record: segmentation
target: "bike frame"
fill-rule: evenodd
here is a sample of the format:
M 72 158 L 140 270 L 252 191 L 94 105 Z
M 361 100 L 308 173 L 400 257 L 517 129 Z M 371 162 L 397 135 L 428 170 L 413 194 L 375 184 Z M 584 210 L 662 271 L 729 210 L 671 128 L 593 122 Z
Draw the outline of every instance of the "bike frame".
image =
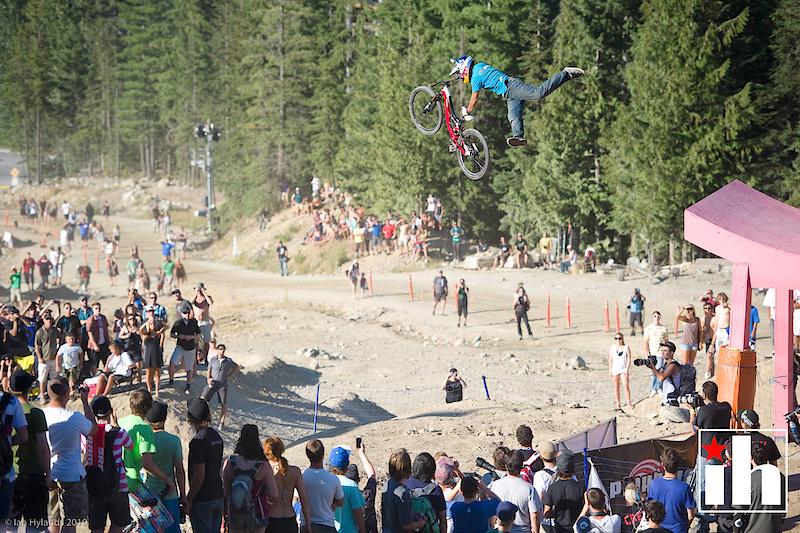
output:
M 451 139 L 459 151 L 466 156 L 471 156 L 471 150 L 465 148 L 461 134 L 461 125 L 463 121 L 452 112 L 451 101 L 451 95 L 449 89 L 449 85 L 452 80 L 448 80 L 447 82 L 443 82 L 443 86 L 440 92 L 443 96 L 444 113 L 447 118 L 447 128 Z

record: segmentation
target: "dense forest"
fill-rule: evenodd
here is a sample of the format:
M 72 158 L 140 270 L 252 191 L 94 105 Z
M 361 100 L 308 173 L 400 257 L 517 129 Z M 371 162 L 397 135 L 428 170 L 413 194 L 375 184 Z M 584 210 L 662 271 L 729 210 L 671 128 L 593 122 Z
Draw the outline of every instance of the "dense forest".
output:
M 5 124 L 0 143 L 28 154 L 32 180 L 50 176 L 55 163 L 66 171 L 193 180 L 197 172 L 190 162 L 203 145 L 193 137 L 194 124 L 210 120 L 224 130 L 215 152 L 216 181 L 233 201 L 222 207 L 224 219 L 254 214 L 266 203 L 276 202 L 281 180 L 306 188 L 313 172 L 354 194 L 373 213 L 418 209 L 429 192 L 443 198 L 449 216 L 460 218 L 469 235 L 494 239 L 503 231 L 530 235 L 568 225 L 580 228 L 580 242 L 617 256 L 641 252 L 648 241 L 660 261 L 681 242 L 683 209 L 735 178 L 778 198 L 800 206 L 798 103 L 800 94 L 800 0 L 289 0 L 5 0 L 0 6 L 0 119 Z M 585 68 L 586 76 L 566 84 L 547 99 L 526 105 L 527 147 L 511 149 L 504 145 L 510 131 L 504 99 L 488 94 L 481 97 L 474 124 L 489 140 L 494 162 L 487 176 L 477 183 L 463 178 L 443 132 L 429 138 L 418 133 L 408 115 L 408 96 L 414 87 L 446 79 L 452 57 L 470 55 L 535 85 L 567 65 Z M 454 87 L 456 110 L 469 99 L 469 85 Z

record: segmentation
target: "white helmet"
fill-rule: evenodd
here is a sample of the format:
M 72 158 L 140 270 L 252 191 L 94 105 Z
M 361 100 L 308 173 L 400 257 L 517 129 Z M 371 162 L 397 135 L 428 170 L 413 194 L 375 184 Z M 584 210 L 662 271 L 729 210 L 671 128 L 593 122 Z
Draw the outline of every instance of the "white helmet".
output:
M 449 75 L 452 75 L 456 73 L 460 74 L 464 80 L 466 84 L 469 80 L 469 76 L 470 68 L 473 63 L 473 56 L 463 56 L 456 60 L 454 66 Z

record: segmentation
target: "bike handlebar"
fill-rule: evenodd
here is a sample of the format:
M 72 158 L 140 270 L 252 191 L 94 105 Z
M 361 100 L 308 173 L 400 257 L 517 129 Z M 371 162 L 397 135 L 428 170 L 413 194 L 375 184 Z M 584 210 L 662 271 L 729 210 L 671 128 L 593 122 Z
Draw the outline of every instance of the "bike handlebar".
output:
M 461 76 L 457 76 L 448 80 L 437 82 L 431 85 L 430 87 L 435 87 L 439 85 L 448 85 L 452 82 L 457 80 L 461 78 Z

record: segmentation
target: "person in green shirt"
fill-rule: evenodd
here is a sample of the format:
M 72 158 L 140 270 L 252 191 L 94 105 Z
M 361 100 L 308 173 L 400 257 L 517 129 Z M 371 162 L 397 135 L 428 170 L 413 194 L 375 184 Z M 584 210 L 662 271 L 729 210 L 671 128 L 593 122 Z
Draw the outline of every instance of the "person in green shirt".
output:
M 48 488 L 51 484 L 50 471 L 50 450 L 46 435 L 48 428 L 43 411 L 30 405 L 27 400 L 35 378 L 23 370 L 19 369 L 12 373 L 9 382 L 10 389 L 20 402 L 28 424 L 29 439 L 26 443 L 14 447 L 15 467 L 17 474 L 9 516 L 10 524 L 14 526 L 19 525 L 24 517 L 27 524 L 27 530 L 36 533 L 44 531 L 48 515 Z M 33 527 L 37 523 L 41 527 Z
M 22 276 L 15 265 L 11 268 L 10 285 L 10 297 L 12 306 L 16 300 L 17 305 L 22 305 L 21 288 L 21 282 Z
M 170 487 L 171 491 L 175 491 L 175 484 L 170 476 L 165 475 L 153 460 L 153 456 L 156 452 L 156 448 L 153 429 L 144 418 L 152 406 L 153 401 L 150 393 L 145 389 L 140 389 L 133 392 L 130 397 L 131 414 L 119 420 L 119 427 L 127 431 L 134 443 L 133 450 L 124 450 L 123 454 L 129 493 L 134 493 L 142 487 L 141 470 L 145 469 L 147 473 L 161 480 L 166 487 Z
M 133 257 L 131 257 L 126 266 L 127 267 L 128 281 L 128 287 L 131 288 L 135 287 L 136 283 L 137 276 L 138 270 L 138 261 Z
M 167 258 L 162 265 L 164 280 L 163 284 L 166 289 L 167 287 L 167 292 L 172 292 L 172 285 L 174 278 L 175 263 L 171 259 Z
M 450 231 L 453 247 L 453 253 L 456 260 L 460 260 L 460 244 L 462 237 L 463 239 L 464 231 L 461 227 L 459 227 L 456 221 L 452 221 L 452 227 Z
M 152 458 L 156 466 L 170 477 L 177 487 L 177 491 L 173 490 L 161 499 L 172 517 L 180 516 L 180 505 L 186 506 L 186 477 L 183 463 L 182 444 L 179 437 L 165 431 L 164 426 L 167 415 L 167 404 L 156 399 L 145 417 L 154 432 L 154 440 L 156 451 Z M 155 494 L 159 493 L 166 487 L 162 480 L 148 472 L 145 477 L 144 485 Z M 163 533 L 180 533 L 180 521 L 176 519 Z

